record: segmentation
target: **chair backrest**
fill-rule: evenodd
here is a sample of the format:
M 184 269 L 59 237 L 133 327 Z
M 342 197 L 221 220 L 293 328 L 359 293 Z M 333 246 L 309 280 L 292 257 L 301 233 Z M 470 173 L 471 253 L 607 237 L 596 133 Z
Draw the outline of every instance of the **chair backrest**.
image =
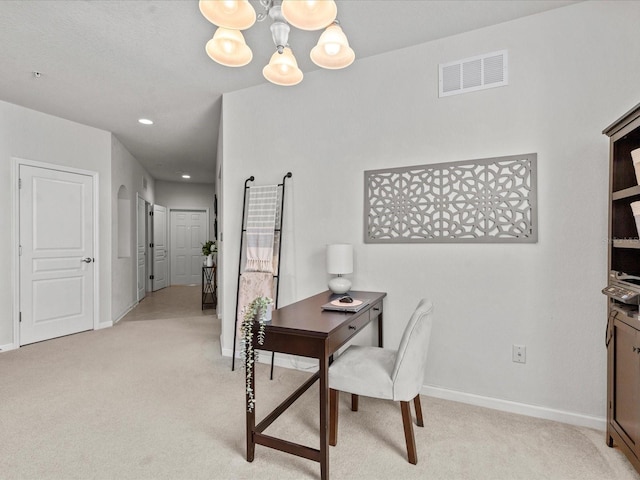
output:
M 433 304 L 426 299 L 422 299 L 418 304 L 405 329 L 396 356 L 394 368 L 392 375 L 394 401 L 408 401 L 414 398 L 419 392 L 423 384 L 432 324 L 433 320 L 432 316 Z

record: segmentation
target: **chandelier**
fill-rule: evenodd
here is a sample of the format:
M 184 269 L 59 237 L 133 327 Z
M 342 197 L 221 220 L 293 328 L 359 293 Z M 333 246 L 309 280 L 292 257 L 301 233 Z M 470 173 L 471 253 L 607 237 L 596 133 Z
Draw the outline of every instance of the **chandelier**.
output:
M 340 69 L 348 66 L 355 60 L 355 53 L 350 47 L 348 41 L 337 20 L 337 8 L 335 0 L 260 0 L 260 4 L 266 11 L 257 15 L 249 0 L 199 0 L 199 8 L 204 17 L 218 27 L 213 36 L 207 43 L 205 49 L 209 57 L 221 65 L 232 67 L 241 67 L 246 65 L 253 59 L 253 53 L 246 43 L 241 31 L 250 28 L 256 21 L 263 21 L 268 17 L 272 18 L 271 31 L 276 50 L 271 57 L 270 62 L 263 69 L 263 74 L 266 79 L 277 85 L 290 86 L 300 83 L 303 78 L 303 73 L 298 67 L 288 40 L 291 25 L 300 29 L 311 31 L 325 29 L 320 36 L 317 45 L 310 51 L 310 58 L 317 65 L 326 69 Z

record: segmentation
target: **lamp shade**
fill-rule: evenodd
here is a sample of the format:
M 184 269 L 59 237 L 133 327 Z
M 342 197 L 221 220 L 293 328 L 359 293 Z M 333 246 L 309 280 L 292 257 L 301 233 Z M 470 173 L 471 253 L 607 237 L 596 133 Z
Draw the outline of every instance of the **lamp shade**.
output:
M 249 28 L 256 22 L 256 13 L 248 0 L 199 0 L 199 8 L 203 16 L 212 23 L 220 27 L 242 30 Z
M 353 246 L 350 244 L 333 244 L 327 246 L 326 254 L 327 268 L 327 272 L 331 274 L 337 274 L 339 275 L 353 273 Z
M 298 68 L 297 63 L 290 48 L 285 46 L 283 53 L 275 52 L 272 56 L 268 65 L 263 68 L 263 74 L 266 79 L 275 84 L 283 86 L 290 86 L 295 85 L 301 82 L 303 78 L 303 72 Z
M 231 67 L 240 67 L 248 64 L 252 59 L 252 52 L 245 42 L 244 37 L 239 30 L 233 30 L 222 27 L 219 27 L 214 34 L 213 38 L 207 42 L 205 49 L 209 57 L 218 63 Z
M 282 5 L 282 14 L 289 24 L 303 30 L 319 30 L 331 24 L 335 19 L 337 15 L 337 6 L 334 0 L 283 0 Z
M 310 56 L 312 61 L 317 65 L 323 68 L 330 69 L 340 69 L 348 66 L 355 60 L 355 53 L 350 47 L 346 36 L 339 25 L 331 24 L 321 35 L 316 46 L 311 51 Z

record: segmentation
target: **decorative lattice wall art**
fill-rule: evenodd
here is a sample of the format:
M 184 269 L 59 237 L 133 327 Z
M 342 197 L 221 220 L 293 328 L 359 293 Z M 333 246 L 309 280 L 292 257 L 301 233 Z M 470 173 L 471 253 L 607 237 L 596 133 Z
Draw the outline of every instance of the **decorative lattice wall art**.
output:
M 537 153 L 466 161 L 365 171 L 364 178 L 364 211 L 365 243 L 480 243 L 537 242 Z

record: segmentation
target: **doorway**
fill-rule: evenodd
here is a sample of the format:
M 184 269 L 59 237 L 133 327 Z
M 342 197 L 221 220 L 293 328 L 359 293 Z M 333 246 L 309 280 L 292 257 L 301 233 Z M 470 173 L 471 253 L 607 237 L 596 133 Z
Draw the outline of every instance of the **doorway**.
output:
M 168 286 L 168 265 L 167 259 L 168 255 L 167 234 L 167 211 L 166 207 L 158 205 L 154 205 L 152 218 L 153 246 L 153 272 L 152 276 L 153 282 L 152 291 L 156 291 Z
M 146 296 L 146 292 L 156 291 L 167 286 L 168 272 L 167 258 L 168 254 L 167 237 L 167 226 L 166 207 L 158 205 L 152 205 L 138 195 L 137 206 L 137 296 L 138 303 Z
M 170 214 L 170 267 L 171 285 L 192 285 L 201 283 L 202 268 L 203 264 L 202 246 L 209 238 L 209 219 L 208 210 L 171 210 Z
M 136 222 L 137 228 L 136 242 L 137 262 L 137 301 L 140 302 L 146 295 L 146 279 L 151 277 L 148 275 L 147 248 L 148 244 L 147 225 L 147 220 L 148 204 L 143 198 L 138 195 L 137 200 L 137 218 Z
M 94 329 L 97 321 L 96 299 L 98 242 L 96 232 L 96 196 L 97 192 L 96 173 L 36 162 L 17 160 L 18 187 L 16 207 L 18 250 L 18 321 L 15 327 L 18 345 L 24 345 L 84 331 Z

